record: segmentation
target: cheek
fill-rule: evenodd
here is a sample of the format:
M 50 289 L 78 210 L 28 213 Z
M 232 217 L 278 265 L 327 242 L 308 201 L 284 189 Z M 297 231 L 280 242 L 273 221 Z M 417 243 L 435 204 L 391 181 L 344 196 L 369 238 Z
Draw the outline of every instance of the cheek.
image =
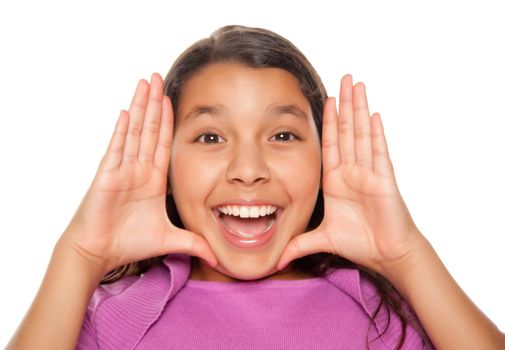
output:
M 214 162 L 201 158 L 187 152 L 177 152 L 172 154 L 170 166 L 170 181 L 172 190 L 179 210 L 181 211 L 192 210 L 189 208 L 199 208 L 206 204 L 205 200 L 214 187 L 218 179 L 220 166 Z
M 279 176 L 292 193 L 299 193 L 302 195 L 309 195 L 318 191 L 320 183 L 321 173 L 321 162 L 320 153 L 316 147 L 311 147 L 313 148 L 303 150 L 303 151 L 291 154 L 289 157 L 283 157 L 276 160 L 271 164 L 276 164 L 276 171 Z

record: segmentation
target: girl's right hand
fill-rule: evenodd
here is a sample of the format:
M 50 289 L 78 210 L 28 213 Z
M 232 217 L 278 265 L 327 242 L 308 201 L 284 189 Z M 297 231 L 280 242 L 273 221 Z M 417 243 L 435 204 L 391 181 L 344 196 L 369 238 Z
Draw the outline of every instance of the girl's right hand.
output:
M 60 239 L 70 246 L 105 273 L 125 264 L 170 253 L 184 253 L 202 258 L 212 266 L 217 265 L 217 260 L 206 240 L 201 235 L 175 227 L 169 220 L 166 210 L 166 195 L 168 173 L 174 118 L 170 99 L 163 95 L 163 81 L 161 76 L 155 72 L 152 76 L 150 85 L 146 80 L 140 80 L 128 112 L 122 110 L 119 117 L 107 151 L 101 161 L 95 178 L 66 230 Z

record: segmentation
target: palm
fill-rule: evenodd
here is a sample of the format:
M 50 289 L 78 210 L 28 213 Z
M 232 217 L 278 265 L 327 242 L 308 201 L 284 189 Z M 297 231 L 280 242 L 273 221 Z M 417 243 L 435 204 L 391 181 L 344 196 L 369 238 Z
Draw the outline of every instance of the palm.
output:
M 394 179 L 380 177 L 359 166 L 337 168 L 328 172 L 323 180 L 325 215 L 319 229 L 326 234 L 331 243 L 335 253 L 348 259 L 365 266 L 375 265 L 371 262 L 395 260 L 403 255 L 402 249 L 391 249 L 395 247 L 403 247 L 405 238 L 403 232 L 407 232 L 410 222 L 398 223 L 397 215 L 403 202 L 394 184 Z
M 130 257 L 130 260 L 139 260 L 148 256 L 153 247 L 161 247 L 166 239 L 166 235 L 173 227 L 168 219 L 165 209 L 166 183 L 166 175 L 150 164 L 137 164 L 136 169 L 116 169 L 98 175 L 87 196 L 90 203 L 94 203 L 93 207 L 89 208 L 89 217 L 97 219 L 86 221 L 90 223 L 87 232 L 93 232 L 87 249 L 94 252 L 98 255 L 108 256 L 111 248 L 122 255 Z M 112 260 L 122 260 L 120 256 L 116 256 Z
M 356 85 L 353 89 L 350 77 L 344 77 L 342 81 L 338 122 L 333 99 L 327 99 L 323 119 L 323 173 L 322 186 L 324 197 L 324 217 L 319 227 L 312 231 L 294 238 L 284 253 L 279 266 L 285 265 L 286 262 L 302 256 L 319 252 L 327 252 L 337 254 L 357 263 L 375 270 L 380 270 L 382 264 L 395 261 L 409 252 L 411 242 L 417 238 L 417 229 L 399 193 L 389 157 L 381 123 L 378 117 L 370 119 L 363 85 Z
M 208 261 L 215 261 L 215 257 L 204 239 L 197 234 L 175 227 L 168 218 L 165 205 L 170 148 L 172 133 L 173 118 L 168 98 L 162 96 L 163 83 L 161 77 L 155 74 L 151 82 L 151 86 L 145 86 L 145 81 L 140 82 L 128 112 L 122 112 L 118 121 L 111 141 L 92 184 L 64 235 L 65 240 L 70 242 L 81 253 L 92 260 L 97 261 L 107 271 L 127 263 L 141 260 L 173 252 L 183 252 L 199 256 Z

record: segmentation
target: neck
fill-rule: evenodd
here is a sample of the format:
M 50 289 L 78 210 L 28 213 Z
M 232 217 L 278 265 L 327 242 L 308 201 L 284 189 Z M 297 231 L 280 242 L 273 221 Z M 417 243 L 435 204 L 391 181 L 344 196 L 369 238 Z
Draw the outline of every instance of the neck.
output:
M 210 267 L 206 264 L 202 264 L 199 258 L 195 257 L 192 257 L 191 262 L 191 274 L 189 279 L 194 280 L 208 281 L 225 282 L 231 282 L 242 281 L 237 279 L 224 274 Z M 315 277 L 302 271 L 295 270 L 292 264 L 288 264 L 283 270 L 260 279 L 269 280 L 267 279 L 282 280 L 294 280 L 311 278 Z

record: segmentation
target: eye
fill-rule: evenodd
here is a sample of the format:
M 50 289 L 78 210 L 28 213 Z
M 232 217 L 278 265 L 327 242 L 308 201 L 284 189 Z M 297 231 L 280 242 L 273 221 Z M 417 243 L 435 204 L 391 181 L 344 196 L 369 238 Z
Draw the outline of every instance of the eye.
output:
M 210 132 L 206 132 L 198 136 L 194 141 L 195 142 L 199 142 L 207 144 L 215 144 L 219 143 L 219 140 L 220 136 L 214 133 Z
M 274 138 L 279 136 L 281 142 L 290 142 L 295 140 L 299 140 L 299 137 L 298 137 L 294 134 L 290 132 L 281 132 L 273 136 Z

